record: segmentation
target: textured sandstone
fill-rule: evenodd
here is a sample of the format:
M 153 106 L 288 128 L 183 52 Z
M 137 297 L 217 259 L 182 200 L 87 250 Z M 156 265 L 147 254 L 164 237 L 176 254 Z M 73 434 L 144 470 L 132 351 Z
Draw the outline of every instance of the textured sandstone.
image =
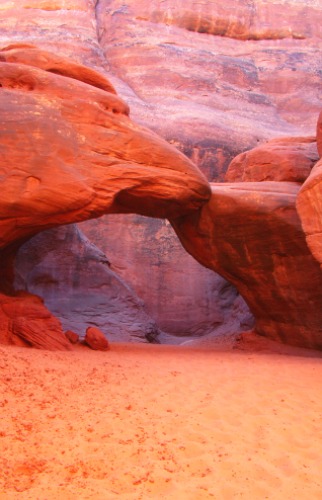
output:
M 88 327 L 86 331 L 85 339 L 85 343 L 90 347 L 95 350 L 106 351 L 110 349 L 109 344 L 102 331 L 95 327 Z
M 45 307 L 41 298 L 30 294 L 23 293 L 13 297 L 0 294 L 0 343 L 30 346 L 42 349 L 53 350 L 67 350 L 71 349 L 70 344 L 63 333 L 61 325 L 58 319 L 51 314 Z
M 6 255 L 2 287 L 10 285 L 12 260 L 8 247 L 46 228 L 98 216 L 110 212 L 135 212 L 157 216 L 173 215 L 196 209 L 209 195 L 209 188 L 205 179 L 189 160 L 154 134 L 143 128 L 133 124 L 129 118 L 127 105 L 115 95 L 113 89 L 104 78 L 90 70 L 29 46 L 11 47 L 1 51 L 0 64 L 0 106 L 2 125 L 0 140 L 3 196 L 0 203 L 1 218 L 0 227 L 1 231 L 0 244 Z M 37 327 L 26 328 L 21 319 L 18 328 L 30 343 L 37 345 L 38 340 L 34 336 Z M 16 249 L 12 247 L 12 256 Z
M 312 253 L 322 267 L 322 183 L 322 158 L 320 161 L 316 164 L 308 178 L 300 190 L 297 200 L 297 207 L 301 220 L 302 226 L 306 234 L 307 243 Z M 317 146 L 320 157 L 322 156 L 322 111 L 319 115 L 317 125 Z
M 120 93 L 131 104 L 131 117 L 156 131 L 190 157 L 211 181 L 224 181 L 227 166 L 236 155 L 275 137 L 307 136 L 315 134 L 316 118 L 321 106 L 320 44 L 321 7 L 314 1 L 237 2 L 198 2 L 189 0 L 174 2 L 137 2 L 100 0 L 96 9 L 100 46 L 104 51 L 111 80 Z M 104 243 L 104 249 L 145 302 L 149 311 L 163 328 L 180 331 L 209 331 L 215 320 L 218 326 L 233 314 L 234 292 L 227 301 L 227 307 L 221 307 L 221 299 L 229 289 L 221 280 L 204 271 L 182 252 L 166 227 L 137 216 L 113 216 L 84 223 L 84 231 L 100 247 Z M 207 20 L 218 27 L 219 19 L 226 31 L 223 36 L 211 35 L 205 28 Z M 228 37 L 235 29 L 237 17 L 244 25 L 244 40 Z M 194 14 L 195 31 L 188 30 L 182 23 L 187 12 Z M 126 246 L 115 240 L 114 234 L 120 235 L 127 242 Z M 159 239 L 161 234 L 160 254 L 155 248 L 154 242 Z M 205 324 L 200 319 L 201 313 L 207 319 Z M 162 302 L 158 307 L 157 298 Z
M 312 256 L 307 246 L 303 230 L 295 208 L 296 197 L 300 188 L 297 183 L 277 182 L 246 183 L 212 184 L 212 199 L 196 214 L 182 218 L 174 222 L 175 229 L 186 249 L 202 264 L 219 273 L 235 285 L 248 304 L 255 318 L 255 327 L 257 332 L 272 339 L 303 347 L 322 348 L 322 275 L 318 264 Z
M 226 182 L 285 181 L 303 183 L 310 174 L 313 167 L 319 158 L 316 145 L 316 137 L 310 137 L 304 138 L 298 137 L 271 140 L 267 143 L 237 156 L 229 165 L 225 178 Z
M 314 15 L 318 10 L 317 2 L 311 1 L 302 2 L 259 0 L 251 2 L 245 2 L 245 0 L 234 0 L 234 2 L 217 2 L 177 0 L 174 4 L 173 0 L 165 0 L 161 2 L 157 0 L 142 0 L 136 3 L 137 11 L 145 11 L 145 15 L 141 15 L 139 19 L 147 22 L 162 23 L 168 26 L 173 25 L 190 31 L 217 36 L 222 36 L 244 40 L 252 40 L 294 38 L 304 39 L 313 35 L 321 36 L 320 28 L 314 22 Z M 112 4 L 113 9 L 119 8 L 125 4 L 122 0 L 116 0 L 107 3 Z M 287 7 L 292 7 L 291 12 Z
M 0 62 L 0 110 L 2 122 L 0 145 L 2 152 L 0 163 L 4 196 L 0 202 L 1 224 L 0 246 L 4 247 L 10 243 L 50 227 L 100 216 L 110 212 L 134 212 L 157 217 L 175 216 L 196 208 L 209 197 L 209 189 L 205 179 L 189 160 L 153 133 L 133 123 L 128 117 L 128 106 L 115 95 L 74 79 L 58 75 L 34 67 L 12 62 Z M 28 56 L 28 64 L 32 64 L 32 52 L 38 62 L 38 50 L 26 48 Z M 79 73 L 80 79 L 83 74 L 81 67 Z M 47 63 L 51 56 L 47 54 Z M 18 142 L 19 148 L 13 147 Z
M 173 143 L 192 158 L 210 180 L 222 180 L 228 164 L 233 157 L 267 139 L 283 135 L 313 135 L 316 114 L 320 111 L 320 96 L 321 80 L 318 57 L 321 40 L 322 9 L 312 1 L 255 2 L 198 2 L 191 0 L 181 0 L 177 2 L 142 1 L 138 2 L 115 0 L 109 1 L 101 0 L 96 8 L 99 40 L 105 54 L 109 70 L 123 81 L 113 80 L 130 101 L 133 115 Z M 188 17 L 193 16 L 189 27 Z

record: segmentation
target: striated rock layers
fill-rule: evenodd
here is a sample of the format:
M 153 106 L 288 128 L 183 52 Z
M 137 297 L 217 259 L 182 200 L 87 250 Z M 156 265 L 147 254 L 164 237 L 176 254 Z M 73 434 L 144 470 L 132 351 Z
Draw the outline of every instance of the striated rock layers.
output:
M 1 127 L 0 142 L 1 154 L 0 163 L 3 194 L 0 204 L 0 245 L 2 249 L 1 280 L 2 289 L 8 293 L 13 293 L 12 274 L 11 270 L 15 251 L 23 241 L 44 229 L 99 216 L 105 213 L 121 212 L 126 213 L 134 212 L 155 217 L 172 217 L 194 210 L 209 198 L 210 190 L 204 177 L 188 159 L 153 133 L 129 120 L 127 105 L 115 95 L 114 89 L 104 77 L 89 69 L 45 52 L 29 45 L 16 45 L 3 49 L 0 53 L 0 103 Z

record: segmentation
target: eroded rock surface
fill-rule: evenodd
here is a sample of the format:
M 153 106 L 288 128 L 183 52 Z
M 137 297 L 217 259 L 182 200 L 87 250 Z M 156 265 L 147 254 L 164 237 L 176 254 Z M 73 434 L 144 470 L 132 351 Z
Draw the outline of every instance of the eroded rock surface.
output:
M 212 199 L 197 213 L 175 221 L 174 226 L 185 248 L 202 264 L 219 273 L 235 285 L 248 304 L 255 318 L 255 328 L 259 333 L 275 340 L 303 347 L 322 348 L 322 275 L 318 263 L 313 257 L 308 247 L 295 206 L 297 195 L 300 187 L 297 183 L 279 182 L 245 182 L 229 184 L 212 184 Z
M 28 65 L 14 62 L 0 62 L 0 110 L 2 122 L 0 141 L 1 153 L 1 168 L 3 195 L 0 204 L 0 246 L 4 247 L 12 242 L 32 235 L 46 228 L 96 217 L 106 213 L 121 212 L 134 212 L 157 217 L 169 217 L 195 209 L 210 196 L 206 180 L 189 160 L 160 138 L 148 130 L 135 124 L 128 118 L 128 106 L 113 93 L 99 89 L 75 78 L 82 78 L 84 72 L 80 65 L 78 76 L 73 65 L 72 78 L 68 78 L 68 67 L 63 76 L 31 66 L 34 52 L 37 66 L 39 55 L 37 48 L 3 50 L 2 54 L 18 52 L 20 61 L 25 52 Z M 46 68 L 51 56 L 46 54 Z
M 108 63 L 109 71 L 117 77 L 113 81 L 130 100 L 133 116 L 156 131 L 191 157 L 207 176 L 209 180 L 223 180 L 228 164 L 237 154 L 254 147 L 265 140 L 282 136 L 314 135 L 315 117 L 320 110 L 320 96 L 321 80 L 319 56 L 321 41 L 322 8 L 316 2 L 308 0 L 255 1 L 199 2 L 192 0 L 169 1 L 147 0 L 136 2 L 116 0 L 100 0 L 96 9 L 99 42 Z
M 299 192 L 297 200 L 297 207 L 301 220 L 303 228 L 306 234 L 307 243 L 312 253 L 322 267 L 322 158 L 316 164 Z M 322 112 L 321 112 L 318 119 L 317 126 L 317 144 L 319 155 L 322 156 Z

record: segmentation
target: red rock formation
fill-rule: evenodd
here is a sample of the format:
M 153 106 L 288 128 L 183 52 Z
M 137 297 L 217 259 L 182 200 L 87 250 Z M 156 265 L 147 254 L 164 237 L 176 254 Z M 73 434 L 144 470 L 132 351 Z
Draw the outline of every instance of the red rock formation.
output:
M 73 344 L 77 344 L 79 341 L 79 335 L 74 332 L 71 330 L 67 330 L 65 333 L 66 338 Z
M 172 335 L 172 340 L 161 333 L 158 337 L 161 343 L 165 341 L 182 341 L 187 337 L 199 337 L 206 334 L 215 334 L 225 328 L 230 332 L 252 327 L 252 322 L 249 312 L 234 287 L 220 276 L 202 266 L 186 252 L 185 253 L 169 222 L 165 220 L 143 218 L 138 216 L 108 215 L 102 221 L 98 220 L 85 222 L 79 225 L 96 245 L 107 254 L 111 264 L 111 268 L 127 282 L 145 302 L 147 311 L 151 317 L 155 319 L 160 329 Z M 43 295 L 39 289 L 33 289 L 34 292 Z
M 0 110 L 3 121 L 0 140 L 3 196 L 1 200 L 0 246 L 4 247 L 10 243 L 50 227 L 100 216 L 105 213 L 120 212 L 134 212 L 157 217 L 175 216 L 195 208 L 209 197 L 209 189 L 202 175 L 190 161 L 150 131 L 133 124 L 129 118 L 127 105 L 115 95 L 74 79 L 77 73 L 73 66 L 73 78 L 68 78 L 24 64 L 0 62 Z M 37 49 L 26 48 L 18 51 L 20 60 L 26 50 L 28 63 L 32 63 L 33 52 L 37 63 L 43 52 L 39 56 Z M 46 68 L 49 64 L 51 56 L 46 54 Z M 77 75 L 82 78 L 83 70 L 81 66 Z M 14 147 L 13 140 L 19 143 L 19 148 Z M 65 64 L 63 72 L 69 74 Z
M 156 131 L 191 157 L 210 179 L 223 179 L 228 164 L 235 155 L 273 137 L 313 134 L 316 114 L 320 108 L 319 39 L 321 11 L 315 2 L 310 0 L 267 2 L 262 1 L 230 3 L 182 1 L 173 2 L 100 0 L 97 4 L 86 0 L 55 0 L 54 9 L 52 0 L 17 0 L 1 5 L 0 42 L 3 46 L 23 40 L 98 69 L 102 72 L 107 71 L 114 86 L 130 104 L 133 118 Z M 169 230 L 164 239 L 167 252 L 153 253 L 151 243 L 158 235 L 160 227 L 136 216 L 113 217 L 114 224 L 94 221 L 88 235 L 97 234 L 97 241 L 105 241 L 106 247 L 115 248 L 114 235 L 127 234 L 127 244 L 120 255 L 107 252 L 111 261 L 121 265 L 146 302 L 149 310 L 156 310 L 155 299 L 162 292 L 162 306 L 158 308 L 158 320 L 165 322 L 176 315 L 178 327 L 184 330 L 187 325 L 185 318 L 197 317 L 200 329 L 209 327 L 215 318 L 225 322 L 230 310 L 213 314 L 213 301 L 225 287 L 221 279 L 214 280 L 212 273 L 204 271 L 179 249 Z M 207 319 L 207 326 L 199 322 L 201 311 Z M 172 281 L 167 267 L 177 270 Z M 137 233 L 150 236 L 138 242 Z M 139 260 L 137 249 L 142 244 Z M 178 300 L 164 300 L 168 296 Z M 182 285 L 183 281 L 189 283 L 189 287 Z M 233 303 L 234 291 L 229 300 Z M 136 231 L 128 230 L 133 225 Z M 176 278 L 185 276 L 186 280 Z
M 88 327 L 86 331 L 85 339 L 85 343 L 90 347 L 95 350 L 106 351 L 110 349 L 109 343 L 108 342 L 103 333 L 98 328 L 92 327 Z
M 320 157 L 322 156 L 322 110 L 319 115 L 318 121 L 317 124 L 317 146 Z
M 101 0 L 96 8 L 99 40 L 108 62 L 109 71 L 115 73 L 122 81 L 113 80 L 129 98 L 135 118 L 147 124 L 190 156 L 211 180 L 222 180 L 228 164 L 233 157 L 265 140 L 283 135 L 312 135 L 315 125 L 314 115 L 320 111 L 319 93 L 321 78 L 317 70 L 321 33 L 319 27 L 322 21 L 321 9 L 309 0 L 272 2 L 257 0 L 250 2 L 196 2 L 192 0 L 168 1 L 163 2 L 142 0 L 138 2 Z
M 71 345 L 68 341 L 63 333 L 61 325 L 58 319 L 53 316 L 45 307 L 41 298 L 31 294 L 21 293 L 14 297 L 0 294 L 0 343 L 30 346 L 42 349 L 53 350 L 67 350 L 71 349 Z
M 272 140 L 267 143 L 237 156 L 229 165 L 225 178 L 226 182 L 245 182 L 278 181 L 286 181 L 303 183 L 310 174 L 313 167 L 319 158 L 317 150 L 315 137 L 292 137 Z
M 276 137 L 315 135 L 316 117 L 321 107 L 320 92 L 322 83 L 319 68 L 321 10 L 313 1 L 249 2 L 194 2 L 190 0 L 171 2 L 141 1 L 137 2 L 100 0 L 96 10 L 100 45 L 105 54 L 108 71 L 114 85 L 130 104 L 132 117 L 156 131 L 190 157 L 210 180 L 221 181 L 231 160 L 238 154 Z M 221 307 L 222 288 L 228 293 L 221 279 L 213 277 L 180 250 L 171 232 L 165 225 L 134 216 L 114 216 L 84 223 L 82 229 L 100 248 L 102 243 L 111 260 L 145 302 L 149 311 L 161 326 L 176 331 L 193 333 L 228 320 L 233 313 L 234 293 L 230 295 L 226 307 Z M 237 30 L 236 18 L 243 26 L 245 40 L 227 38 Z M 183 23 L 190 12 L 194 12 L 194 24 L 190 25 L 191 32 Z M 220 24 L 225 30 L 222 36 L 211 35 Z M 126 246 L 115 240 L 114 234 L 120 235 L 127 242 Z M 161 239 L 162 250 L 159 254 L 153 242 Z M 201 321 L 200 315 L 207 318 L 206 324 Z
M 204 2 L 181 0 L 175 2 L 168 0 L 160 2 L 156 0 L 142 0 L 135 5 L 137 11 L 146 13 L 139 16 L 139 20 L 177 26 L 195 32 L 244 40 L 253 40 L 293 38 L 302 39 L 313 35 L 320 36 L 319 27 L 314 22 L 314 16 L 318 9 L 316 4 L 309 1 L 296 4 L 289 2 L 277 1 L 271 2 L 263 0 L 248 2 L 241 0 L 236 0 L 232 3 L 228 1 L 224 3 L 214 2 Z M 114 12 L 124 6 L 124 2 L 120 0 L 115 0 L 111 2 Z M 292 7 L 291 13 L 288 8 L 291 3 Z
M 175 221 L 174 226 L 185 248 L 202 264 L 219 273 L 235 285 L 248 304 L 255 318 L 255 327 L 257 332 L 270 338 L 294 345 L 313 348 L 322 348 L 322 276 L 318 264 L 312 256 L 306 244 L 305 237 L 295 207 L 296 196 L 300 188 L 297 183 L 279 182 L 212 184 L 212 199 L 197 213 Z
M 94 217 L 110 212 L 135 212 L 161 217 L 179 214 L 197 208 L 209 195 L 209 188 L 205 179 L 189 160 L 155 135 L 142 127 L 134 125 L 128 117 L 128 107 L 114 94 L 96 86 L 104 87 L 104 78 L 75 64 L 68 65 L 66 61 L 29 47 L 4 49 L 0 63 L 0 109 L 3 122 L 0 138 L 2 152 L 0 163 L 2 178 L 3 196 L 0 203 L 1 220 L 0 246 L 4 249 L 46 228 Z M 1 284 L 8 286 L 9 275 L 6 268 L 12 264 L 10 252 L 3 267 L 6 271 L 6 280 Z M 85 76 L 86 82 L 91 81 L 95 86 L 79 81 Z M 32 333 L 26 331 L 25 335 L 33 342 L 29 337 Z M 36 65 L 44 68 L 33 67 L 33 57 Z

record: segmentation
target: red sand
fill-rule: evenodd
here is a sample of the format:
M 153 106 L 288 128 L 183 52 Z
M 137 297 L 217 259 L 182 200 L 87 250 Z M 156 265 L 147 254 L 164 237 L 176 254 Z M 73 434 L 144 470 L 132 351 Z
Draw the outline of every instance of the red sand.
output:
M 1 417 L 0 422 L 0 499 L 12 500 L 133 499 L 199 500 L 210 499 L 285 499 L 322 499 L 322 439 L 321 420 L 322 359 L 318 353 L 288 349 L 254 351 L 251 341 L 245 350 L 220 351 L 209 348 L 113 344 L 110 352 L 97 352 L 81 347 L 72 352 L 52 352 L 4 346 L 0 346 Z

